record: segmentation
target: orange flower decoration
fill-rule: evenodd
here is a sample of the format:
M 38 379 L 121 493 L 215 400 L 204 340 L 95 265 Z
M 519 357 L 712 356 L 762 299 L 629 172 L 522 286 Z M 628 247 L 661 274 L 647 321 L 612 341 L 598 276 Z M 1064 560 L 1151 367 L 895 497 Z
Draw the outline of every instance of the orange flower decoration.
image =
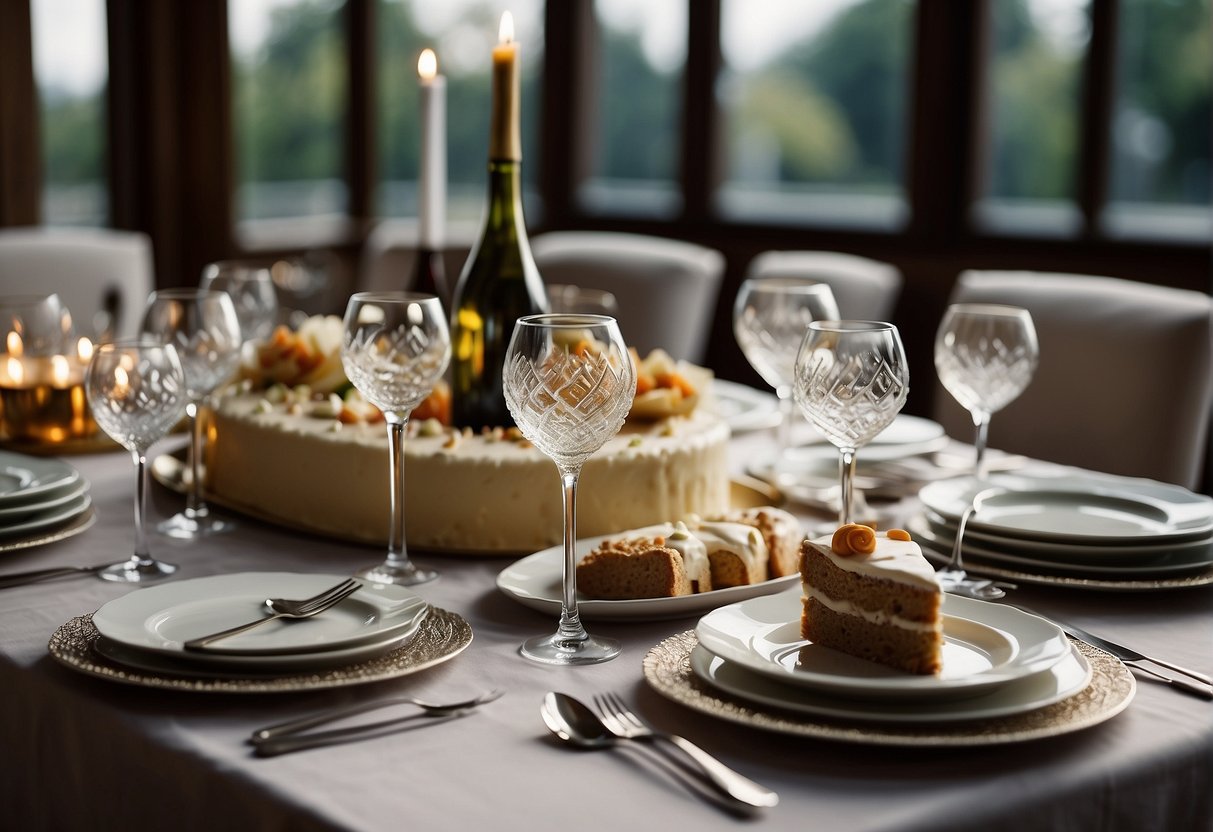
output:
M 869 526 L 853 523 L 842 526 L 834 533 L 831 543 L 831 548 L 834 553 L 843 556 L 864 555 L 874 553 L 876 546 L 876 531 Z
M 887 538 L 893 540 L 908 542 L 912 540 L 910 533 L 908 531 L 901 529 L 890 529 L 886 534 Z

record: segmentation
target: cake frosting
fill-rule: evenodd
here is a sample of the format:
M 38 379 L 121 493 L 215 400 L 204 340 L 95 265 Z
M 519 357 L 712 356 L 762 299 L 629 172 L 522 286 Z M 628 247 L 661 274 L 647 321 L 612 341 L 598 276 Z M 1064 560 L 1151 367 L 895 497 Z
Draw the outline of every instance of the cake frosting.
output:
M 941 670 L 942 620 L 940 612 L 942 595 L 936 572 L 907 533 L 898 530 L 880 535 L 868 527 L 851 524 L 828 536 L 803 542 L 801 570 L 803 592 L 802 635 L 812 642 L 913 673 L 934 674 Z

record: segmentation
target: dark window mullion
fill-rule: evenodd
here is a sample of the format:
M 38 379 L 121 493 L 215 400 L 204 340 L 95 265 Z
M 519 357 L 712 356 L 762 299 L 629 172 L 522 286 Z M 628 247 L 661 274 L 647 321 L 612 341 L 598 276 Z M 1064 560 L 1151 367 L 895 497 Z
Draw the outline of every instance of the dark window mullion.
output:
M 713 214 L 713 203 L 724 170 L 721 135 L 721 115 L 715 92 L 716 83 L 722 66 L 721 37 L 721 0 L 688 0 L 687 59 L 684 76 L 681 135 L 682 160 L 681 179 L 684 219 L 693 224 L 709 221 Z
M 1112 114 L 1115 91 L 1115 63 L 1120 0 L 1094 0 L 1091 4 L 1091 37 L 1084 68 L 1079 161 L 1076 173 L 1076 192 L 1087 236 L 1099 236 L 1099 218 L 1108 197 L 1108 181 L 1110 166 Z
M 348 215 L 358 221 L 375 217 L 376 172 L 378 155 L 376 121 L 376 70 L 380 63 L 378 51 L 379 44 L 375 36 L 376 0 L 346 0 L 346 55 L 348 63 L 349 87 L 345 129 L 345 174 L 349 191 Z

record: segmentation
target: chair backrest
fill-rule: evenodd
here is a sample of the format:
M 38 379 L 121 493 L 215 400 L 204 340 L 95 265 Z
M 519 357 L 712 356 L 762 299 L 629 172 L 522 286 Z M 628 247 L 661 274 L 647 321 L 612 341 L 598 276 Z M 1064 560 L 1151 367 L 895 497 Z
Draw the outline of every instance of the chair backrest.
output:
M 94 337 L 110 328 L 115 336 L 126 337 L 138 334 L 147 299 L 155 286 L 151 239 L 144 233 L 104 229 L 39 228 L 0 228 L 0 294 L 42 294 L 57 293 L 72 315 L 80 334 Z
M 1090 469 L 1169 482 L 1192 488 L 1199 484 L 1209 424 L 1213 371 L 1213 300 L 1206 294 L 1105 277 L 1031 272 L 969 271 L 962 274 L 951 295 L 950 301 L 1010 304 L 1030 310 L 1041 346 L 1039 364 L 1031 383 L 1019 397 L 991 418 L 989 439 L 990 447 Z M 933 413 L 952 436 L 971 442 L 975 430 L 970 417 L 938 383 Z
M 890 321 L 902 288 L 903 278 L 899 270 L 890 264 L 850 254 L 824 251 L 767 251 L 754 258 L 747 271 L 747 278 L 788 277 L 813 279 L 830 285 L 843 319 Z
M 559 231 L 536 236 L 531 243 L 535 261 L 546 283 L 605 290 L 614 294 L 620 307 L 619 322 L 625 341 L 643 356 L 655 348 L 661 348 L 677 359 L 703 363 L 725 267 L 724 255 L 712 249 L 684 241 L 641 235 L 609 232 Z

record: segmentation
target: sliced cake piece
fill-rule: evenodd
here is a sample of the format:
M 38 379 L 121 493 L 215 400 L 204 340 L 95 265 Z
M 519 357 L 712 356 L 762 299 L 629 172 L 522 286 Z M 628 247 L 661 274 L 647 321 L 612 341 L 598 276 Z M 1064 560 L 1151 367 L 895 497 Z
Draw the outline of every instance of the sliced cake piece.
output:
M 774 507 L 766 506 L 733 510 L 707 518 L 712 520 L 742 523 L 757 528 L 762 534 L 768 550 L 768 577 L 773 579 L 798 574 L 801 544 L 805 538 L 800 521 L 791 513 Z
M 690 534 L 682 522 L 638 529 L 621 538 L 604 541 L 581 560 L 577 567 L 578 590 L 588 597 L 607 600 L 670 597 L 707 591 L 712 588 L 709 560 L 704 544 Z
M 766 581 L 769 557 L 766 544 L 761 532 L 752 526 L 740 523 L 701 521 L 690 532 L 705 545 L 710 566 L 712 586 L 718 589 L 727 587 L 757 584 Z
M 809 641 L 915 674 L 938 674 L 941 668 L 942 630 L 941 605 L 942 595 L 935 571 L 906 532 L 899 530 L 878 534 L 869 527 L 852 524 L 841 527 L 833 536 L 804 541 L 801 552 L 801 574 L 804 592 L 801 634 Z

